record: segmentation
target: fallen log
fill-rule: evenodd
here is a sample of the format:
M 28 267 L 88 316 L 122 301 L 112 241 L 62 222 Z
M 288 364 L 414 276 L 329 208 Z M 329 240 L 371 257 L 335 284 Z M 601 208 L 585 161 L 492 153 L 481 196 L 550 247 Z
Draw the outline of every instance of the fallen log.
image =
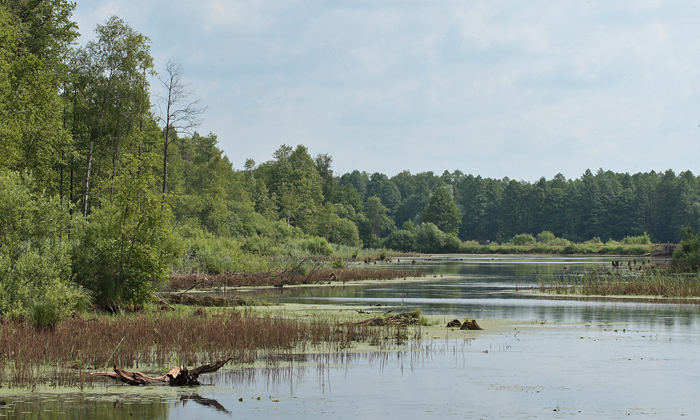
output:
M 201 374 L 215 372 L 229 362 L 233 358 L 229 358 L 214 363 L 200 366 L 189 371 L 186 366 L 174 367 L 168 371 L 166 375 L 155 377 L 149 376 L 137 371 L 128 371 L 115 366 L 113 372 L 93 372 L 89 375 L 96 376 L 105 376 L 114 379 L 118 382 L 125 383 L 129 385 L 137 385 L 168 384 L 171 386 L 181 386 L 202 385 L 197 379 Z

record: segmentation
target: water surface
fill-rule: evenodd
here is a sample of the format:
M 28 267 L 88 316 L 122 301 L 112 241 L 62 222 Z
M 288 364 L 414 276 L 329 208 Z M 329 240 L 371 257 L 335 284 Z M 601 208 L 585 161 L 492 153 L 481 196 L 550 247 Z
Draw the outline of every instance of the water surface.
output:
M 500 257 L 476 257 L 430 258 L 393 262 L 391 268 L 418 267 L 431 274 L 427 282 L 394 283 L 287 291 L 279 296 L 280 301 L 375 308 L 378 303 L 394 310 L 419 308 L 432 315 L 514 320 L 507 331 L 477 333 L 454 331 L 447 340 L 425 340 L 400 353 L 300 356 L 290 366 L 223 371 L 207 378 L 209 386 L 184 389 L 108 386 L 85 391 L 29 394 L 6 391 L 0 397 L 6 404 L 0 408 L 0 416 L 11 418 L 150 418 L 173 419 L 206 418 L 338 418 L 493 418 L 580 417 L 627 418 L 634 415 L 649 418 L 700 417 L 696 395 L 700 385 L 698 305 L 627 302 L 598 302 L 537 299 L 514 290 L 537 286 L 541 275 L 560 275 L 610 264 L 610 258 Z

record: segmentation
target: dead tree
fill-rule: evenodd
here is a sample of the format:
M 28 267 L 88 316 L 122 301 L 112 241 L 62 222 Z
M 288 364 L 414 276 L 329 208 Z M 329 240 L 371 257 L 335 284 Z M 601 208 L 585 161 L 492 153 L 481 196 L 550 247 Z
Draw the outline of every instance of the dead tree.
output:
M 115 366 L 113 372 L 94 372 L 90 375 L 97 376 L 104 376 L 109 377 L 117 381 L 131 385 L 169 384 L 171 386 L 184 386 L 201 385 L 197 378 L 202 374 L 214 372 L 218 370 L 233 359 L 229 358 L 214 363 L 200 366 L 190 370 L 184 366 L 174 367 L 166 374 L 162 376 L 154 377 L 149 376 L 137 371 L 128 371 Z

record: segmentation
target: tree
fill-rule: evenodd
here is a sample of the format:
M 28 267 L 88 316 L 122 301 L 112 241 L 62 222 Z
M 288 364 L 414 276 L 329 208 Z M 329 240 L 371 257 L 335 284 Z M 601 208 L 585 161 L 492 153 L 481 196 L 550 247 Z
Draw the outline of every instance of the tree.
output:
M 169 208 L 162 205 L 153 187 L 156 183 L 155 170 L 158 155 L 155 148 L 146 153 L 134 153 L 125 151 L 114 180 L 111 200 L 103 200 L 102 205 L 90 214 L 80 234 L 80 244 L 74 251 L 73 264 L 76 281 L 93 292 L 98 303 L 107 308 L 117 309 L 125 305 L 140 305 L 146 302 L 166 278 L 170 263 L 177 250 L 171 231 L 171 213 Z
M 43 2 L 13 1 L 0 2 L 0 167 L 18 171 L 31 170 L 36 181 L 49 191 L 59 191 L 61 187 L 59 171 L 63 167 L 65 156 L 64 152 L 71 139 L 63 126 L 62 117 L 63 106 L 59 94 L 59 89 L 64 81 L 65 71 L 64 57 L 77 34 L 75 24 L 68 19 L 75 5 L 61 0 L 48 0 Z
M 387 216 L 388 210 L 377 196 L 371 196 L 365 205 L 365 214 L 370 224 L 372 235 L 372 241 L 374 241 L 377 247 L 379 244 L 379 236 L 384 232 L 394 226 L 394 221 Z M 370 245 L 369 241 L 366 245 Z
M 85 48 L 79 49 L 73 59 L 73 84 L 65 91 L 73 105 L 73 118 L 69 120 L 78 153 L 73 164 L 73 169 L 81 172 L 84 180 L 82 198 L 83 216 L 88 218 L 91 192 L 94 177 L 113 181 L 117 174 L 122 152 L 127 151 L 124 146 L 129 143 L 138 147 L 138 143 L 129 142 L 142 131 L 151 118 L 149 111 L 150 105 L 148 75 L 152 70 L 153 65 L 148 38 L 132 29 L 120 18 L 113 16 L 102 25 L 97 25 L 97 39 L 88 43 Z M 113 186 L 109 186 L 108 191 L 113 192 Z M 81 166 L 82 159 L 86 166 Z
M 0 169 L 0 211 L 3 216 L 0 220 L 0 317 L 18 318 L 31 316 L 37 325 L 50 326 L 75 309 L 81 300 L 87 302 L 86 295 L 81 289 L 70 282 L 71 268 L 70 260 L 69 215 L 65 205 L 57 197 L 31 191 L 36 188 L 34 179 L 30 175 Z
M 461 218 L 461 213 L 450 193 L 446 187 L 441 187 L 436 189 L 429 199 L 428 204 L 421 216 L 421 221 L 433 223 L 442 231 L 449 234 L 458 234 Z
M 201 124 L 201 116 L 206 109 L 200 107 L 198 98 L 189 99 L 194 95 L 187 89 L 190 85 L 182 81 L 183 72 L 181 64 L 169 61 L 166 66 L 167 75 L 158 78 L 167 93 L 161 98 L 165 108 L 165 115 L 161 119 L 164 123 L 163 162 L 162 185 L 162 201 L 166 202 L 168 170 L 168 149 L 170 144 L 178 138 L 173 133 L 180 134 L 184 133 L 192 135 L 194 129 Z

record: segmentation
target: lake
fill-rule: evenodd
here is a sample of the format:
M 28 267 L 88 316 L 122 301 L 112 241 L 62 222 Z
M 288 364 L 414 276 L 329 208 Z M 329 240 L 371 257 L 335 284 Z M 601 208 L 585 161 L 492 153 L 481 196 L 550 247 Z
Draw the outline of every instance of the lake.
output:
M 617 418 L 641 416 L 653 418 L 700 417 L 696 395 L 700 387 L 700 305 L 632 302 L 582 301 L 542 299 L 522 291 L 537 287 L 542 276 L 564 276 L 583 270 L 610 265 L 611 258 L 597 257 L 485 256 L 451 256 L 447 258 L 416 258 L 386 264 L 387 269 L 418 267 L 428 274 L 427 281 L 339 287 L 282 290 L 278 298 L 281 302 L 371 308 L 396 311 L 419 308 L 427 315 L 476 319 L 486 330 L 482 332 L 451 332 L 446 339 L 423 340 L 400 352 L 362 353 L 300 356 L 284 367 L 225 370 L 204 378 L 210 384 L 199 388 L 132 387 L 116 385 L 77 390 L 30 393 L 4 390 L 0 393 L 0 418 L 151 418 L 174 419 L 207 418 L 285 418 L 291 416 L 314 419 L 337 418 L 479 418 L 592 417 Z

